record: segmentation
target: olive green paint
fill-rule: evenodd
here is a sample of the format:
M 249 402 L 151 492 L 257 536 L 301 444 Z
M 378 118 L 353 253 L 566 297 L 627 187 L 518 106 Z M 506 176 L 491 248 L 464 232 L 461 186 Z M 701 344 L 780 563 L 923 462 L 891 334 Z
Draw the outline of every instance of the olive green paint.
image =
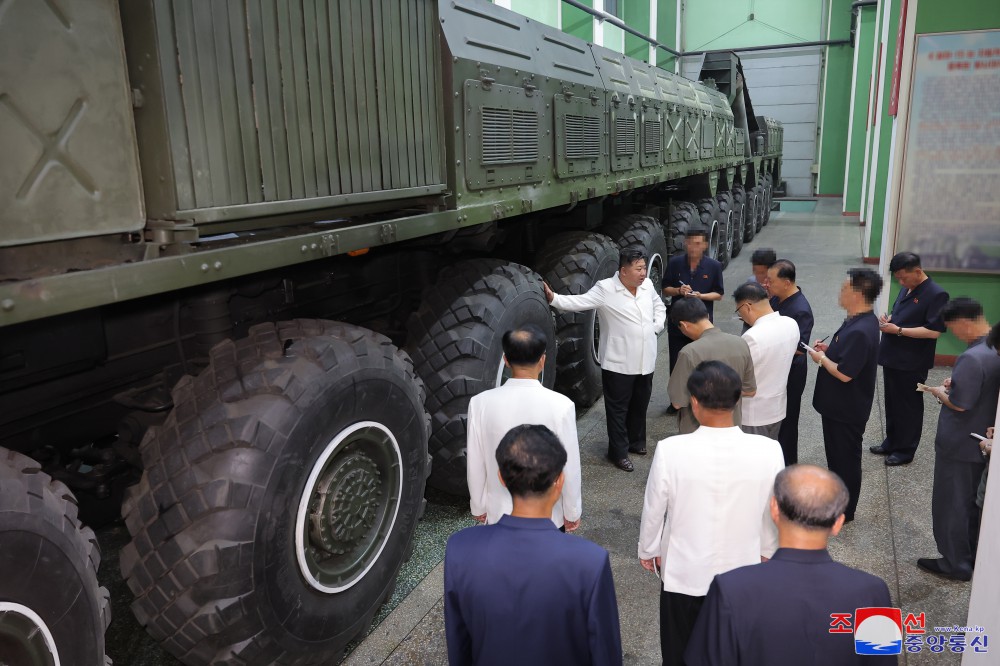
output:
M 850 138 L 850 153 L 847 157 L 846 180 L 844 191 L 844 212 L 857 213 L 861 211 L 861 194 L 865 163 L 865 144 L 871 113 L 870 101 L 871 81 L 873 70 L 874 43 L 877 12 L 875 7 L 864 7 L 860 9 L 854 50 L 857 62 L 857 69 L 855 76 L 854 104 L 851 109 Z
M 846 159 L 854 51 L 848 46 L 834 46 L 825 48 L 824 94 L 822 99 L 821 120 L 819 143 L 819 170 L 817 193 L 821 195 L 841 195 L 844 191 L 844 171 Z M 830 12 L 826 40 L 848 39 L 850 30 L 850 7 L 852 0 L 830 0 Z

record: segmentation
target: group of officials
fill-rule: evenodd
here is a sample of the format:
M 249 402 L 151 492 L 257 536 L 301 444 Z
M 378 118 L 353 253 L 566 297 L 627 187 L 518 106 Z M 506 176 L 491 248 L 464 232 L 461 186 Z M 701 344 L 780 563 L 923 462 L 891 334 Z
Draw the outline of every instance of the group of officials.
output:
M 656 354 L 656 336 L 667 327 L 671 370 L 667 391 L 680 433 L 657 444 L 647 482 L 637 547 L 641 565 L 661 578 L 660 613 L 661 650 L 665 664 L 855 663 L 854 644 L 826 631 L 831 609 L 890 605 L 889 591 L 881 579 L 834 563 L 826 550 L 827 539 L 855 517 L 861 486 L 862 438 L 875 395 L 877 365 L 884 365 L 888 437 L 871 452 L 885 454 L 887 466 L 911 462 L 920 436 L 924 392 L 941 402 L 932 506 L 935 536 L 942 558 L 918 560 L 920 568 L 961 581 L 970 579 L 978 533 L 977 493 L 986 467 L 977 443 L 957 442 L 960 432 L 986 432 L 1000 391 L 1000 360 L 981 307 L 969 298 L 951 300 L 921 269 L 916 254 L 900 253 L 889 266 L 902 288 L 890 314 L 873 313 L 883 280 L 870 269 L 850 269 L 838 297 L 847 317 L 836 333 L 808 345 L 814 319 L 791 262 L 758 250 L 751 259 L 755 276 L 734 291 L 735 313 L 746 324 L 742 337 L 724 333 L 713 325 L 713 305 L 724 296 L 721 265 L 705 255 L 707 236 L 694 230 L 686 237 L 686 252 L 670 259 L 659 290 L 646 277 L 646 255 L 632 247 L 621 251 L 619 272 L 578 297 L 544 292 L 553 308 L 574 311 L 597 308 L 602 322 L 599 344 L 611 464 L 626 472 L 635 470 L 628 453 L 646 455 L 645 424 Z M 460 531 L 449 540 L 445 561 L 445 611 L 449 656 L 451 663 L 622 663 L 617 606 L 607 551 L 567 533 L 578 528 L 582 515 L 581 471 L 574 403 L 539 383 L 547 340 L 538 328 L 526 326 L 505 333 L 502 347 L 513 377 L 500 387 L 473 397 L 468 409 L 468 475 L 472 513 L 486 528 Z M 798 417 L 808 356 L 819 366 L 813 404 L 821 416 L 828 469 L 797 464 Z M 941 387 L 923 386 L 934 359 L 934 341 L 946 327 L 971 346 Z M 669 321 L 660 293 L 670 298 Z

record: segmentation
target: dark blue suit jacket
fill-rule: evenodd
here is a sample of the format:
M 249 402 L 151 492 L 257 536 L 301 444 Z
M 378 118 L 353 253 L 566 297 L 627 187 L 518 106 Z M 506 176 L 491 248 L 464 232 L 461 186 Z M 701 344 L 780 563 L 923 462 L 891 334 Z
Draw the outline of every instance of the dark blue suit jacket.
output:
M 768 562 L 739 568 L 714 577 L 685 653 L 686 666 L 769 666 L 780 665 L 841 666 L 857 664 L 896 664 L 896 656 L 856 656 L 853 634 L 829 634 L 832 613 L 849 613 L 853 616 L 857 608 L 892 606 L 888 588 L 880 578 L 834 562 L 826 550 L 806 550 L 779 548 Z
M 618 611 L 608 553 L 603 548 L 582 538 L 560 532 L 549 519 L 518 518 L 505 514 L 496 524 L 465 529 L 451 536 L 446 549 L 444 592 L 446 632 L 450 664 L 544 665 L 563 664 L 622 664 L 622 655 Z

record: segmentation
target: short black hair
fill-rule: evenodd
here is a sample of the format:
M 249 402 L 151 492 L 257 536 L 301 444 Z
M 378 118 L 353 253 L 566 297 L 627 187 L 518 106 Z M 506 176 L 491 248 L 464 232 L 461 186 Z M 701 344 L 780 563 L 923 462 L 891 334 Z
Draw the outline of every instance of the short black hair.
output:
M 808 529 L 825 530 L 831 529 L 839 516 L 845 512 L 849 499 L 847 487 L 837 474 L 817 467 L 817 472 L 831 480 L 833 484 L 811 484 L 803 482 L 792 484 L 792 478 L 801 470 L 815 466 L 794 464 L 783 469 L 776 475 L 773 491 L 780 513 L 788 520 Z
M 905 251 L 900 252 L 893 256 L 889 263 L 889 272 L 894 273 L 900 270 L 909 270 L 921 267 L 921 261 L 919 256 L 912 252 Z
M 944 307 L 941 312 L 941 317 L 944 322 L 950 322 L 960 319 L 976 320 L 984 315 L 984 310 L 982 305 L 977 301 L 968 297 L 957 297 L 949 301 Z
M 526 424 L 515 427 L 508 431 L 501 440 L 495 454 L 501 476 L 511 496 L 522 497 L 542 495 L 549 490 L 565 466 L 567 459 L 566 450 L 556 435 L 547 426 Z
M 1000 322 L 999 322 L 993 326 L 987 338 L 986 343 L 989 348 L 997 350 L 1000 355 Z
M 762 265 L 770 268 L 777 260 L 776 252 L 770 248 L 759 248 L 754 251 L 751 256 L 750 261 L 751 265 Z
M 539 361 L 546 351 L 548 341 L 544 333 L 537 325 L 529 323 L 505 332 L 502 338 L 502 347 L 507 361 L 513 366 L 533 366 Z
M 713 360 L 700 362 L 688 379 L 687 388 L 690 395 L 697 399 L 703 408 L 717 410 L 732 411 L 741 398 L 742 382 L 740 377 L 734 369 L 722 362 Z
M 785 259 L 777 259 L 770 268 L 777 269 L 776 277 L 789 280 L 794 283 L 796 279 L 796 267 L 792 261 Z
M 699 226 L 697 227 L 691 227 L 687 230 L 685 234 L 685 238 L 691 238 L 695 236 L 701 236 L 707 243 L 709 240 L 709 233 L 707 229 L 703 227 Z
M 622 249 L 619 254 L 619 269 L 630 265 L 640 260 L 648 261 L 647 254 L 643 248 L 636 246 L 629 246 Z
M 866 302 L 870 304 L 874 303 L 881 291 L 883 284 L 883 280 L 874 270 L 866 268 L 852 268 L 847 271 L 850 281 L 851 287 L 855 290 L 861 293 Z
M 695 323 L 709 318 L 706 306 L 700 299 L 684 297 L 673 302 L 670 312 L 670 320 L 676 326 L 682 321 L 690 323 Z
M 736 288 L 733 295 L 734 301 L 738 303 L 745 301 L 752 303 L 757 303 L 768 298 L 768 293 L 761 285 L 755 282 L 747 281 Z

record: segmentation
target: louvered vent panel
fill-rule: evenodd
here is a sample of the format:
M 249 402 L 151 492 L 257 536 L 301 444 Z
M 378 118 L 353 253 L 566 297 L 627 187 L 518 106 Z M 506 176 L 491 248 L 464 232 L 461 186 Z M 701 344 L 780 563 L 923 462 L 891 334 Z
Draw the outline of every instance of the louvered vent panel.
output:
M 635 137 L 636 123 L 635 119 L 631 118 L 620 118 L 616 120 L 615 128 L 616 144 L 616 153 L 619 155 L 630 155 L 636 153 L 636 141 Z
M 644 150 L 646 154 L 658 153 L 661 149 L 661 140 L 662 134 L 660 121 L 646 121 L 644 124 Z
M 581 159 L 594 159 L 600 157 L 600 122 L 598 118 L 571 114 L 566 114 L 565 119 L 565 149 L 566 159 L 572 160 Z
M 539 148 L 538 141 L 538 115 L 535 111 L 502 109 L 494 107 L 483 107 L 482 112 L 482 163 L 487 165 L 508 164 L 537 161 Z

